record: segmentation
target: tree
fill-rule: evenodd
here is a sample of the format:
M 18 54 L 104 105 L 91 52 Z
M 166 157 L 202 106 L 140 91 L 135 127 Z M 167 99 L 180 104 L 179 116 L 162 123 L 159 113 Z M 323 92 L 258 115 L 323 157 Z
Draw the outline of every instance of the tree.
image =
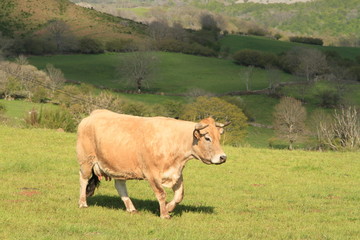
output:
M 300 101 L 290 97 L 283 97 L 280 101 L 280 103 L 275 106 L 274 119 L 274 128 L 278 136 L 282 138 L 287 140 L 289 144 L 289 149 L 291 150 L 293 149 L 293 145 L 297 140 L 299 136 L 304 133 L 305 129 L 306 111 L 301 102 Z
M 197 98 L 196 98 L 195 102 L 186 105 L 181 116 L 181 120 L 182 119 L 193 121 L 198 121 L 204 118 L 213 117 L 217 121 L 222 123 L 231 122 L 231 126 L 227 127 L 224 135 L 222 139 L 223 144 L 228 144 L 237 146 L 241 144 L 242 141 L 246 135 L 247 119 L 241 109 L 234 105 L 229 103 L 226 101 L 216 97 L 208 97 L 202 96 Z
M 320 75 L 326 72 L 327 68 L 327 63 L 325 54 L 323 54 L 320 50 L 307 48 L 302 48 L 298 56 L 299 64 L 296 71 L 300 76 L 305 76 L 308 82 L 312 82 L 317 75 Z
M 47 64 L 46 67 L 46 72 L 48 75 L 50 80 L 48 84 L 52 92 L 52 97 L 54 97 L 54 94 L 56 90 L 63 86 L 66 80 L 61 70 L 56 68 L 51 64 Z
M 70 43 L 74 38 L 71 32 L 69 27 L 64 21 L 60 20 L 52 20 L 47 27 L 47 31 L 49 32 L 50 36 L 53 40 L 55 43 L 57 52 L 62 52 L 68 48 L 70 48 L 71 43 Z
M 150 83 L 154 79 L 153 74 L 155 73 L 155 69 L 157 61 L 156 57 L 150 52 L 144 51 L 137 51 L 129 53 L 122 58 L 121 57 L 120 63 L 118 67 L 118 72 L 121 77 L 120 80 L 131 86 L 135 86 L 139 94 L 141 93 L 144 86 L 148 88 Z
M 266 69 L 266 75 L 268 82 L 269 85 L 268 86 L 269 94 L 274 94 L 276 93 L 276 89 L 281 81 L 281 71 L 276 68 L 269 66 L 267 66 Z
M 217 22 L 213 16 L 214 15 L 208 14 L 202 14 L 200 17 L 200 21 L 201 29 L 204 30 L 216 32 L 220 32 L 220 27 L 219 29 L 218 24 Z
M 348 107 L 343 107 L 337 110 L 331 115 L 327 114 L 323 111 L 319 112 L 319 111 L 313 114 L 313 122 L 315 127 L 315 131 L 317 139 L 321 146 L 327 147 L 333 150 L 354 150 L 360 148 L 360 110 L 353 106 Z
M 239 73 L 240 76 L 244 82 L 246 87 L 246 91 L 250 91 L 251 89 L 250 83 L 251 83 L 254 67 L 255 66 L 247 66 L 244 70 Z

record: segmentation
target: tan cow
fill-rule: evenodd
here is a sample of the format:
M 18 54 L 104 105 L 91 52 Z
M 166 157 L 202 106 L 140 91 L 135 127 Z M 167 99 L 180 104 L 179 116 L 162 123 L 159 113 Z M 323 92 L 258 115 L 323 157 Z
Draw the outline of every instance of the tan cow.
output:
M 79 207 L 87 207 L 86 197 L 93 195 L 96 186 L 102 177 L 115 179 L 115 186 L 125 205 L 128 212 L 137 212 L 127 193 L 125 182 L 131 179 L 144 179 L 148 180 L 159 202 L 161 218 L 170 218 L 169 214 L 182 199 L 184 190 L 182 172 L 187 161 L 193 158 L 201 160 L 207 164 L 220 164 L 226 162 L 226 156 L 221 147 L 219 141 L 225 125 L 217 123 L 211 118 L 204 119 L 198 123 L 161 117 L 139 117 L 114 113 L 107 110 L 95 110 L 90 116 L 82 120 L 78 128 L 77 151 L 78 161 L 80 165 L 80 192 Z M 166 193 L 162 187 L 172 188 L 174 192 L 174 199 L 166 204 Z

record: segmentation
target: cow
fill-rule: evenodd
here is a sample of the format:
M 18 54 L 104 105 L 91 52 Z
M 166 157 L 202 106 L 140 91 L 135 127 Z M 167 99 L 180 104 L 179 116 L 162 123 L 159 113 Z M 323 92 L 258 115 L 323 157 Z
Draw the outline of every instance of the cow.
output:
M 133 213 L 137 211 L 127 193 L 126 181 L 135 179 L 148 181 L 159 203 L 160 209 L 160 217 L 166 219 L 170 218 L 169 212 L 173 211 L 176 205 L 183 200 L 184 191 L 182 171 L 187 161 L 195 158 L 206 164 L 221 164 L 225 162 L 227 157 L 220 145 L 220 136 L 229 123 L 223 124 L 215 122 L 213 118 L 206 118 L 197 123 L 163 117 L 141 117 L 115 113 L 108 110 L 96 110 L 79 123 L 77 135 L 77 156 L 80 167 L 80 191 L 79 204 L 80 208 L 88 207 L 86 198 L 93 195 L 99 181 L 103 178 L 115 180 L 115 186 L 128 212 Z M 163 187 L 172 188 L 174 196 L 170 202 L 166 203 L 166 193 Z

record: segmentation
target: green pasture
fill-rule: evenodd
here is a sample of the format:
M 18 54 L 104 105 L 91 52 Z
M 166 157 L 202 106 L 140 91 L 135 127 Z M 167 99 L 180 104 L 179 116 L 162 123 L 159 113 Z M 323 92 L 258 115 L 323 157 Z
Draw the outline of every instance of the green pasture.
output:
M 201 89 L 214 94 L 223 94 L 229 92 L 242 90 L 246 89 L 244 81 L 240 76 L 245 67 L 237 65 L 230 60 L 189 55 L 176 53 L 153 52 L 157 59 L 157 65 L 149 91 L 168 94 L 185 94 L 195 89 Z M 82 82 L 114 89 L 124 90 L 129 88 L 118 81 L 122 76 L 116 70 L 121 58 L 128 53 L 121 53 L 119 54 L 81 55 L 33 56 L 29 58 L 30 63 L 41 69 L 50 63 L 56 67 L 61 69 L 68 80 Z M 267 74 L 265 70 L 255 68 L 251 82 L 251 90 L 262 89 L 268 87 Z M 290 74 L 281 73 L 281 81 L 289 81 L 294 80 Z
M 1 199 L 0 207 L 1 217 L 0 239 L 167 239 L 336 239 L 357 239 L 360 235 L 360 169 L 359 154 L 354 152 L 313 152 L 223 147 L 229 158 L 225 164 L 217 166 L 209 166 L 192 159 L 184 170 L 185 197 L 182 203 L 175 209 L 171 220 L 163 220 L 159 218 L 158 204 L 152 191 L 146 181 L 128 181 L 129 193 L 140 214 L 132 215 L 127 213 L 111 182 L 103 182 L 93 197 L 88 199 L 89 209 L 78 209 L 78 167 L 75 154 L 76 134 L 62 133 L 50 130 L 10 128 L 0 125 L 0 171 L 4 180 L 0 189 Z
M 337 53 L 344 58 L 353 59 L 357 56 L 360 56 L 360 48 L 348 47 L 319 46 L 315 45 L 305 44 L 285 41 L 281 41 L 264 37 L 250 36 L 229 35 L 221 39 L 221 45 L 223 49 L 225 48 L 229 49 L 230 53 L 233 53 L 239 50 L 246 49 L 251 49 L 269 52 L 273 53 L 278 54 L 285 52 L 295 47 L 302 47 L 315 48 L 319 49 L 323 51 L 333 51 Z
M 43 107 L 45 107 L 45 104 L 34 103 L 25 101 L 18 100 L 10 101 L 0 99 L 0 104 L 4 105 L 6 109 L 5 113 L 4 115 L 10 119 L 8 123 L 13 126 L 20 126 L 24 124 L 24 119 L 30 110 L 34 109 L 39 110 Z M 50 104 L 46 104 L 46 108 L 54 108 L 57 106 Z

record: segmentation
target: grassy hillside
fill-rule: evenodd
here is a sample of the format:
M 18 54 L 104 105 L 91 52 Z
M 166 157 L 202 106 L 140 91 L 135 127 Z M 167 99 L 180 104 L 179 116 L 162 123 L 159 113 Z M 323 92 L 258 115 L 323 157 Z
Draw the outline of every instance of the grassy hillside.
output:
M 221 44 L 222 48 L 228 48 L 232 54 L 233 53 L 242 49 L 253 49 L 262 51 L 271 52 L 277 54 L 285 52 L 295 47 L 299 47 L 316 48 L 323 51 L 332 51 L 338 53 L 341 57 L 351 59 L 355 59 L 355 57 L 360 56 L 360 48 L 348 47 L 319 46 L 315 45 L 296 43 L 294 42 L 280 41 L 264 37 L 231 35 L 229 35 L 221 39 Z
M 346 44 L 356 45 L 356 38 L 359 39 L 359 27 L 360 23 L 359 12 L 360 5 L 358 0 L 318 0 L 302 2 L 292 1 L 274 1 L 284 3 L 266 4 L 261 4 L 269 1 L 262 0 L 256 1 L 246 1 L 222 0 L 214 0 L 200 1 L 196 0 L 182 1 L 150 1 L 129 1 L 125 0 L 118 2 L 110 0 L 82 0 L 82 2 L 90 2 L 94 7 L 103 11 L 113 12 L 114 8 L 122 9 L 124 15 L 140 21 L 149 21 L 152 19 L 168 19 L 169 23 L 180 22 L 187 28 L 198 28 L 200 15 L 206 10 L 215 14 L 222 15 L 220 23 L 222 28 L 227 28 L 229 31 L 246 32 L 250 29 L 254 29 L 256 25 L 274 32 L 281 32 L 284 36 L 299 35 L 303 35 L 319 37 L 323 38 L 327 44 L 338 44 L 340 39 L 345 38 L 351 41 Z M 286 4 L 283 2 L 290 2 L 295 4 Z M 80 0 L 71 0 L 75 2 L 80 2 Z
M 73 3 L 67 0 L 38 0 L 34 1 L 20 0 L 3 0 L 0 4 L 3 12 L 0 16 L 0 21 L 1 25 L 0 30 L 1 31 L 10 35 L 26 34 L 30 32 L 39 31 L 51 20 L 62 20 L 68 24 L 73 32 L 77 37 L 89 36 L 103 40 L 118 38 L 131 38 L 137 40 L 143 38 L 145 26 L 139 23 L 95 11 L 77 6 Z
M 154 81 L 149 90 L 153 92 L 163 92 L 167 94 L 183 94 L 188 92 L 195 88 L 202 89 L 211 93 L 220 94 L 245 89 L 245 84 L 241 78 L 240 74 L 244 67 L 236 65 L 230 60 L 203 57 L 174 53 L 154 52 L 158 62 L 155 72 Z M 34 56 L 29 58 L 31 64 L 43 69 L 48 62 L 63 71 L 67 79 L 77 81 L 90 83 L 99 86 L 103 86 L 111 88 L 119 88 L 124 89 L 123 85 L 116 80 L 122 77 L 117 75 L 116 66 L 120 63 L 119 59 L 125 54 L 113 55 L 63 55 L 43 57 L 38 57 Z M 252 90 L 266 88 L 268 84 L 265 71 L 260 69 L 255 69 L 253 77 Z M 282 81 L 287 81 L 292 80 L 292 76 L 284 73 L 280 75 Z
M 225 164 L 218 166 L 208 166 L 195 160 L 190 161 L 184 171 L 185 197 L 182 203 L 176 208 L 172 219 L 168 221 L 159 219 L 158 205 L 153 193 L 146 181 L 128 181 L 129 193 L 140 213 L 134 216 L 127 213 L 111 182 L 103 182 L 93 197 L 89 198 L 89 209 L 78 209 L 78 167 L 75 154 L 75 134 L 61 133 L 55 131 L 34 129 L 17 129 L 0 126 L 0 171 L 4 180 L 0 193 L 2 197 L 0 206 L 1 218 L 0 239 L 109 239 L 119 236 L 123 239 L 356 239 L 360 234 L 360 213 L 359 198 L 360 164 L 357 153 L 315 152 L 269 150 L 261 149 L 224 147 L 229 159 Z M 22 230 L 14 232 L 14 228 Z
M 286 4 L 261 4 L 255 3 L 237 4 L 233 1 L 229 1 L 225 4 L 215 1 L 211 1 L 207 3 L 196 1 L 198 7 L 207 9 L 221 14 L 230 16 L 245 20 L 252 20 L 263 26 L 274 28 L 294 34 L 301 35 L 309 35 L 321 37 L 332 36 L 332 37 L 347 36 L 354 36 L 359 37 L 359 30 L 360 20 L 358 10 L 360 6 L 358 0 L 349 0 L 345 1 L 339 0 L 316 0 L 304 3 Z

